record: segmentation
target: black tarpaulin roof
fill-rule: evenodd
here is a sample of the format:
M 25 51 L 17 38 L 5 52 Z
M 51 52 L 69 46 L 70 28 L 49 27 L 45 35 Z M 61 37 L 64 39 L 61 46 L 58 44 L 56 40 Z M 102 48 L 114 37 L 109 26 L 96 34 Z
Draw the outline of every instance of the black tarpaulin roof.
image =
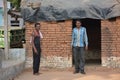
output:
M 23 17 L 25 21 L 37 22 L 38 21 L 54 21 L 59 20 L 76 19 L 88 18 L 97 19 L 107 19 L 120 16 L 120 0 L 23 0 L 21 8 L 22 17 Z M 34 9 L 30 7 L 28 7 L 28 4 L 31 3 L 39 3 L 39 2 L 41 3 L 40 7 L 36 9 Z

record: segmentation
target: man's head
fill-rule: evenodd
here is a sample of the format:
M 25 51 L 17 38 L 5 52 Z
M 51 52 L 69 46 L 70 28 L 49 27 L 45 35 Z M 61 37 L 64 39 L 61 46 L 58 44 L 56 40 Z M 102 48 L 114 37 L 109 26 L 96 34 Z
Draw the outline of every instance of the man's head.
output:
M 79 28 L 80 28 L 81 24 L 81 22 L 82 21 L 78 20 L 76 22 L 76 27 Z
M 41 23 L 35 23 L 35 29 L 38 30 L 39 30 L 41 25 L 39 24 Z

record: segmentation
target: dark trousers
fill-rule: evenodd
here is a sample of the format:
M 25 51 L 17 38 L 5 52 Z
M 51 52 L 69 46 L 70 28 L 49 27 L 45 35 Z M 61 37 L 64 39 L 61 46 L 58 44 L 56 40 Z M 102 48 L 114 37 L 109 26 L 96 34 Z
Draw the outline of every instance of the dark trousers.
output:
M 85 57 L 84 54 L 85 56 L 85 51 L 84 47 L 73 47 L 73 53 L 75 64 L 75 69 L 76 71 L 80 71 L 84 70 L 85 61 Z
M 38 73 L 39 72 L 40 60 L 40 54 L 33 53 L 33 73 Z

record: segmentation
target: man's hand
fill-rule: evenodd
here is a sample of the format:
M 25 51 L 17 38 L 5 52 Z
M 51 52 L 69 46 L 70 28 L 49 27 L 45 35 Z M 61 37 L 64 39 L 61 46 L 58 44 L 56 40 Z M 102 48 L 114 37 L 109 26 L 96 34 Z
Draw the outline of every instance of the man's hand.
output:
M 38 52 L 36 48 L 34 48 L 35 54 L 38 54 Z
M 87 47 L 86 45 L 85 50 L 88 50 L 88 46 Z

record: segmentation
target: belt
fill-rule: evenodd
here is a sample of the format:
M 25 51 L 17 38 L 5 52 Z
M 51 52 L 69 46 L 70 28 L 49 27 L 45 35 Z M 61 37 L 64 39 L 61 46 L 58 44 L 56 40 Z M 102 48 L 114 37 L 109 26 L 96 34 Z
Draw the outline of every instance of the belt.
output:
M 74 46 L 77 47 L 81 47 L 79 46 Z

